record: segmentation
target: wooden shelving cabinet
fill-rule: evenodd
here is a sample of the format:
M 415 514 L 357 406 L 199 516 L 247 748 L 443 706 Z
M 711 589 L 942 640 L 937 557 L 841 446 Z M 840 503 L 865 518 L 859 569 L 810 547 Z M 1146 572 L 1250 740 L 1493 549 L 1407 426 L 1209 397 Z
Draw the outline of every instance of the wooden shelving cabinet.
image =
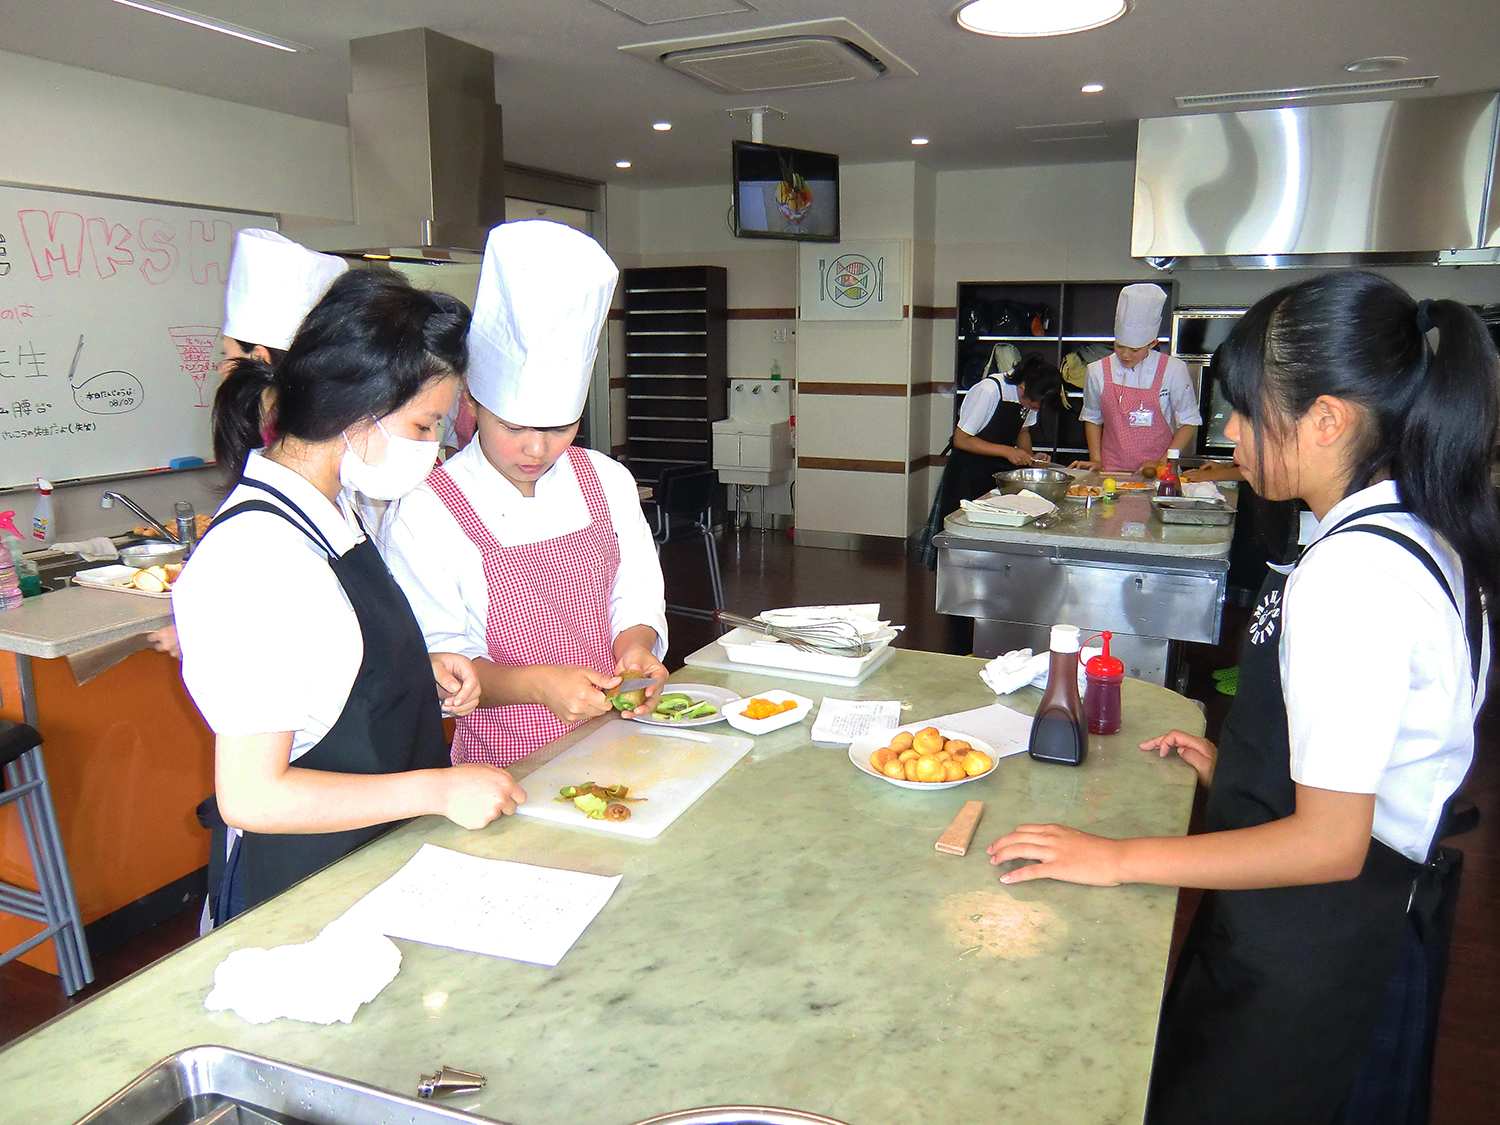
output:
M 709 465 L 712 461 L 712 423 L 727 416 L 727 273 L 722 266 L 675 266 L 625 269 L 621 278 L 624 285 L 627 461 L 637 481 L 654 485 L 663 469 L 687 465 Z
M 1088 343 L 1110 345 L 1113 341 L 1114 315 L 1120 289 L 1133 281 L 1089 281 L 964 282 L 958 284 L 955 361 L 955 423 L 966 392 L 983 377 L 986 363 L 996 343 L 1013 343 L 1023 355 L 1038 353 L 1060 366 L 1065 355 Z M 1032 432 L 1035 449 L 1086 456 L 1087 448 L 1083 425 L 1078 416 L 1082 403 L 1083 389 L 1066 386 L 1070 406 L 1060 414 L 1042 414 Z M 1168 292 L 1158 342 L 1169 345 L 1173 311 L 1176 303 L 1176 281 L 1167 278 L 1150 280 Z M 1025 309 L 1045 310 L 1042 324 L 1018 325 L 1014 315 L 1003 333 L 991 331 L 1001 311 Z M 1043 328 L 1040 334 L 1019 328 Z

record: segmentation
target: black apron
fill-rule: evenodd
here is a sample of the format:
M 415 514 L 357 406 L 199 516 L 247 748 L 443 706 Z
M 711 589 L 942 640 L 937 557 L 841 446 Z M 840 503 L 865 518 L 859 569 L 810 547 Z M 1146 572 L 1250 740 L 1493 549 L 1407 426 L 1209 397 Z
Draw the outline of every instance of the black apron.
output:
M 282 508 L 261 500 L 244 501 L 218 516 L 207 534 L 245 511 L 265 511 L 286 519 L 320 547 L 355 612 L 363 643 L 363 657 L 341 714 L 321 740 L 293 763 L 295 768 L 374 776 L 450 765 L 437 692 L 423 635 L 406 598 L 368 536 L 341 557 L 297 504 L 269 485 L 242 477 L 238 483 L 265 491 L 281 500 L 300 520 Z M 285 834 L 243 833 L 225 860 L 226 829 L 212 797 L 199 808 L 200 819 L 213 829 L 209 894 L 215 926 L 268 899 L 390 830 L 394 822 L 331 833 Z
M 1004 458 L 978 454 L 956 448 L 950 445 L 947 460 L 939 487 L 941 516 L 945 517 L 958 509 L 962 500 L 974 500 L 995 489 L 994 473 L 1012 470 L 1018 466 Z M 992 444 L 1015 446 L 1022 430 L 1027 411 L 1020 403 L 1004 400 L 1003 393 L 991 418 L 975 437 Z M 991 374 L 990 378 L 1004 391 L 1000 378 Z
M 1149 1125 L 1299 1125 L 1332 1125 L 1359 1077 L 1393 977 L 1412 933 L 1407 911 L 1429 869 L 1371 838 L 1363 870 L 1354 880 L 1309 886 L 1207 892 L 1199 907 L 1162 1008 L 1147 1114 Z M 1238 692 L 1223 731 L 1203 827 L 1210 832 L 1250 827 L 1289 816 L 1296 808 L 1278 653 L 1285 575 L 1272 569 L 1263 583 L 1241 658 Z M 1424 548 L 1400 533 L 1376 526 L 1348 527 L 1351 521 L 1376 512 L 1405 510 L 1398 505 L 1381 505 L 1353 513 L 1329 532 L 1364 531 L 1391 538 L 1423 560 L 1458 607 L 1448 583 Z M 1476 602 L 1471 595 L 1466 619 L 1476 674 L 1479 655 Z

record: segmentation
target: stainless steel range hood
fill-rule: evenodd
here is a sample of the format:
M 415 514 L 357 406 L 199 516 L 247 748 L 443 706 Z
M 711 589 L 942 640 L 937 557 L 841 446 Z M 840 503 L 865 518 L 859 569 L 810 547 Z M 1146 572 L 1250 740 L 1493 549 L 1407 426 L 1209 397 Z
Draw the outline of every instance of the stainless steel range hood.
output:
M 482 253 L 488 229 L 504 221 L 502 110 L 495 102 L 493 55 L 487 51 L 422 27 L 350 41 L 351 89 L 348 99 L 350 159 L 356 224 L 296 233 L 297 239 L 313 249 L 376 258 L 435 261 L 470 260 Z
M 1497 149 L 1500 95 L 1483 93 L 1450 97 L 1313 106 L 1142 120 L 1139 125 L 1132 254 L 1164 268 L 1273 268 L 1343 264 L 1500 263 L 1500 153 Z

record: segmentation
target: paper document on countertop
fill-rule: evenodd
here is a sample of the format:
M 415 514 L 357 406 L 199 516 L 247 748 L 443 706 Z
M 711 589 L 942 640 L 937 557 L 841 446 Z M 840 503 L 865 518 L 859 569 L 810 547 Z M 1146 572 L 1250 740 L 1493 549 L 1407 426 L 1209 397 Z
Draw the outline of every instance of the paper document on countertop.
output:
M 344 915 L 340 922 L 363 926 L 388 936 L 555 967 L 611 897 L 622 876 L 610 877 L 472 856 L 426 843 L 394 876 L 365 896 Z
M 810 735 L 812 742 L 847 746 L 863 735 L 895 730 L 900 721 L 901 703 L 897 700 L 848 700 L 831 697 L 824 697 Z
M 901 728 L 915 731 L 927 725 L 979 738 L 994 747 L 997 759 L 1028 750 L 1033 717 L 1000 704 L 993 705 L 931 718 L 921 723 L 911 723 Z

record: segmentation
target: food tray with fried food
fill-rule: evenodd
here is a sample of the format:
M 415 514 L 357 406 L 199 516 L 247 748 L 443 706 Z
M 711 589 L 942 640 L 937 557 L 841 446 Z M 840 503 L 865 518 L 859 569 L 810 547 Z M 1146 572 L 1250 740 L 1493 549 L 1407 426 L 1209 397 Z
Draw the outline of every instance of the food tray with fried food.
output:
M 211 525 L 213 517 L 207 514 L 199 513 L 194 516 L 196 537 L 201 538 Z M 131 534 L 139 537 L 159 540 L 163 538 L 157 529 L 141 526 L 137 526 L 131 530 Z
M 171 590 L 182 570 L 180 563 L 141 569 L 121 564 L 110 564 L 74 573 L 72 580 L 78 585 L 159 599 L 171 600 Z
M 862 772 L 900 788 L 918 790 L 939 790 L 955 787 L 987 776 L 995 768 L 997 757 L 994 746 L 962 733 L 928 726 L 920 729 L 865 736 L 855 740 L 849 748 L 850 761 Z M 954 769 L 963 771 L 958 777 Z

